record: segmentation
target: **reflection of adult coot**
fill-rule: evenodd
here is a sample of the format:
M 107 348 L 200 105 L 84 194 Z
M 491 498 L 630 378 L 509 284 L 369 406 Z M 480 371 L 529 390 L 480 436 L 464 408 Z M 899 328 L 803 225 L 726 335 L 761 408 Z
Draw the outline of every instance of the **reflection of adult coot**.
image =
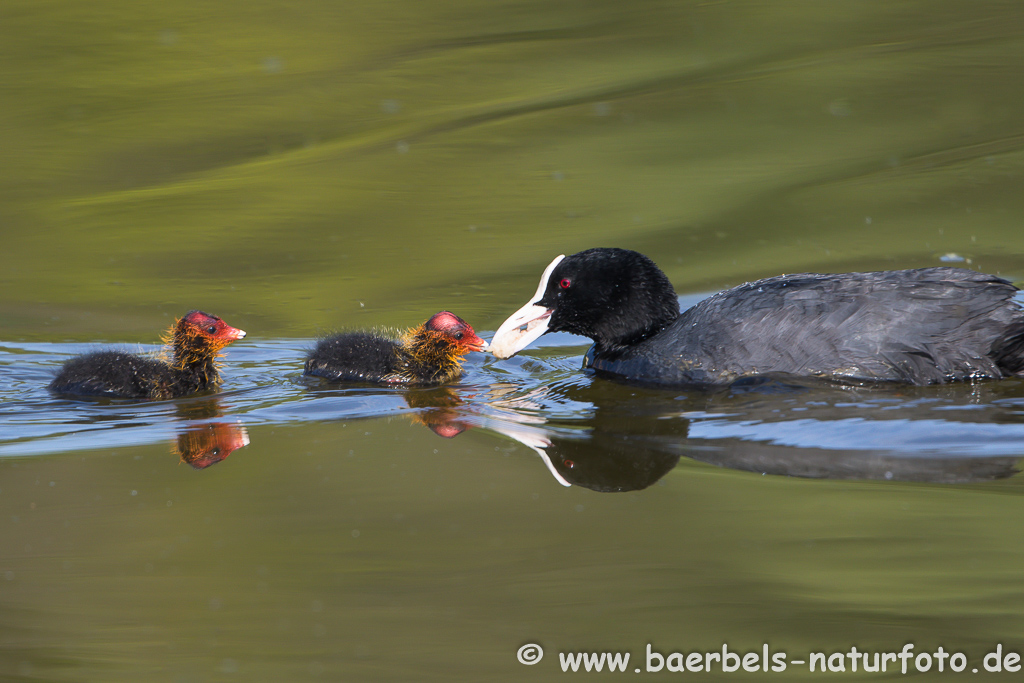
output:
M 992 480 L 1016 475 L 1021 460 L 1012 443 L 1005 449 L 985 449 L 984 454 L 956 454 L 945 448 L 936 451 L 934 440 L 913 438 L 940 429 L 993 431 L 984 425 L 1006 425 L 1003 440 L 1019 444 L 1021 382 L 1013 380 L 972 385 L 952 384 L 941 387 L 839 387 L 832 383 L 791 377 L 763 376 L 742 380 L 720 390 L 683 392 L 579 378 L 556 382 L 526 394 L 490 387 L 486 410 L 477 402 L 463 400 L 460 387 L 408 390 L 403 396 L 410 407 L 417 409 L 413 418 L 448 439 L 474 426 L 518 440 L 541 455 L 557 481 L 602 492 L 633 491 L 647 488 L 667 474 L 683 456 L 718 467 L 757 473 L 811 478 L 860 479 L 954 483 Z M 891 448 L 878 447 L 877 431 L 888 433 L 896 428 L 908 438 Z M 955 411 L 955 421 L 949 422 L 951 413 L 936 408 L 968 406 L 972 409 Z
M 816 448 L 797 448 L 758 442 L 724 440 L 719 446 L 713 449 L 704 449 L 687 453 L 691 458 L 721 467 L 764 474 L 809 478 L 860 480 L 883 480 L 957 484 L 1003 479 L 1018 474 L 1019 457 L 918 457 L 868 450 L 835 450 Z
M 547 422 L 542 429 L 551 445 L 543 449 L 556 473 L 570 483 L 601 491 L 637 490 L 649 486 L 667 473 L 682 456 L 719 467 L 762 474 L 831 479 L 868 479 L 952 483 L 987 481 L 1011 476 L 1019 472 L 1020 456 L 1012 446 L 1003 453 L 958 456 L 947 451 L 936 452 L 926 443 L 915 451 L 913 438 L 899 450 L 874 448 L 856 441 L 841 444 L 840 439 L 868 436 L 877 429 L 930 430 L 935 419 L 948 414 L 935 406 L 986 405 L 988 409 L 958 411 L 954 429 L 970 429 L 987 423 L 1006 424 L 1009 435 L 1019 433 L 1016 403 L 997 400 L 1021 396 L 1021 383 L 1010 380 L 1000 383 L 907 388 L 894 392 L 881 387 L 840 388 L 826 382 L 760 377 L 717 391 L 670 392 L 601 381 L 551 385 L 544 398 L 555 403 L 591 407 L 579 417 Z M 699 415 L 715 423 L 713 438 L 699 436 L 689 418 Z M 832 440 L 820 441 L 821 430 L 808 432 L 809 425 L 840 430 Z M 805 444 L 779 443 L 774 437 L 810 436 Z
M 602 382 L 589 386 L 565 385 L 552 388 L 567 401 L 590 403 L 595 408 L 582 419 L 549 424 L 551 445 L 545 449 L 552 466 L 568 483 L 601 492 L 621 492 L 641 490 L 653 485 L 675 467 L 683 451 L 681 447 L 687 437 L 688 420 L 679 416 L 664 417 L 670 409 L 678 409 L 674 396 L 652 391 L 624 391 L 621 386 Z
M 564 479 L 571 484 L 602 492 L 621 492 L 645 489 L 666 475 L 679 461 L 680 455 L 665 449 L 669 444 L 656 438 L 647 438 L 643 436 L 601 431 L 596 431 L 581 439 L 552 437 L 552 444 L 546 451 L 553 466 Z M 684 420 L 678 420 L 683 432 L 678 438 L 685 438 L 686 424 Z
M 664 409 L 664 405 L 613 399 L 605 402 L 599 397 L 605 387 L 600 387 L 595 391 L 588 391 L 584 399 L 599 408 L 583 419 L 566 421 L 563 429 L 556 424 L 537 424 L 535 417 L 522 422 L 539 440 L 528 445 L 544 454 L 558 474 L 568 483 L 604 492 L 639 490 L 650 486 L 674 467 L 679 459 L 678 443 L 686 437 L 686 420 L 652 420 L 649 411 Z M 411 389 L 403 394 L 407 404 L 418 411 L 412 417 L 442 437 L 451 438 L 474 426 L 502 433 L 522 441 L 521 423 L 474 414 L 470 405 L 463 402 L 456 390 L 450 387 Z M 573 387 L 557 386 L 550 388 L 549 398 L 576 400 Z M 514 418 L 513 411 L 503 414 Z
M 941 483 L 964 483 L 999 479 L 1017 475 L 1020 456 L 1012 446 L 1004 454 L 958 455 L 943 447 L 937 451 L 927 438 L 915 444 L 914 434 L 924 435 L 943 425 L 935 425 L 936 419 L 949 420 L 951 414 L 936 407 L 972 406 L 970 410 L 957 410 L 952 428 L 959 433 L 986 424 L 1005 424 L 1008 435 L 1017 431 L 1015 425 L 1020 423 L 1013 401 L 1021 395 L 1021 382 L 1014 380 L 964 385 L 895 388 L 875 386 L 839 388 L 830 383 L 806 379 L 764 376 L 735 382 L 727 391 L 708 393 L 703 400 L 688 401 L 693 407 L 718 416 L 724 437 L 713 439 L 690 439 L 686 456 L 720 467 L 766 474 L 811 478 L 909 481 Z M 867 445 L 877 442 L 877 432 L 890 433 L 894 428 L 910 437 L 906 444 L 882 448 Z M 764 428 L 759 438 L 727 436 L 731 423 L 739 434 L 747 424 Z M 806 444 L 776 443 L 774 435 L 789 439 L 804 436 Z M 832 436 L 822 441 L 822 429 L 813 430 L 812 425 L 835 430 Z M 867 443 L 856 441 L 860 433 Z M 809 426 L 792 428 L 797 423 Z

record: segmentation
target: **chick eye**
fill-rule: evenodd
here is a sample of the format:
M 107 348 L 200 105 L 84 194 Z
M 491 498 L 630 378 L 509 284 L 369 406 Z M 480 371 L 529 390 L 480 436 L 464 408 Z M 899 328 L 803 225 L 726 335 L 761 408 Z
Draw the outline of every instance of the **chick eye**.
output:
M 211 334 L 211 335 L 216 333 L 217 329 L 215 325 L 211 325 L 206 329 L 207 333 Z
M 559 285 L 561 289 L 567 289 L 571 287 L 571 281 L 569 278 L 565 278 L 560 281 Z
M 459 340 L 463 339 L 464 333 L 460 331 L 455 333 L 454 337 L 458 340 Z

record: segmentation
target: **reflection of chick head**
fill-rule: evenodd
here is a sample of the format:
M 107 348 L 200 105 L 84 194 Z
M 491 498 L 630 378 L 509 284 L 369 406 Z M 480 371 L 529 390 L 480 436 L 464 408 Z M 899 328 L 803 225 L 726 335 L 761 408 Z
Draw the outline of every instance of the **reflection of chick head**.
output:
M 179 434 L 176 444 L 172 450 L 185 462 L 196 469 L 203 469 L 223 460 L 235 450 L 248 445 L 249 439 L 245 428 L 240 425 L 228 423 L 210 423 L 188 429 Z
M 411 390 L 405 393 L 405 399 L 410 408 L 420 409 L 411 416 L 413 420 L 428 427 L 438 435 L 445 438 L 453 438 L 469 428 L 467 424 L 457 419 L 460 414 L 456 407 L 462 404 L 462 400 L 454 390 L 448 387 L 442 387 L 433 389 L 419 390 Z

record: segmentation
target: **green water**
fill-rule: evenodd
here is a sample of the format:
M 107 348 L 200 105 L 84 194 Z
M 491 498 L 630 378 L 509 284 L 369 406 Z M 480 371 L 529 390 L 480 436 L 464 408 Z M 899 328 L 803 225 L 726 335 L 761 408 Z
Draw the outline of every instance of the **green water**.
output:
M 0 219 L 4 226 L 2 321 L 9 337 L 91 339 L 112 323 L 143 341 L 170 316 L 197 306 L 211 308 L 257 334 L 299 334 L 352 321 L 406 325 L 410 316 L 448 306 L 485 329 L 493 329 L 552 255 L 596 245 L 626 246 L 654 254 L 680 290 L 709 289 L 776 272 L 924 265 L 947 252 L 963 253 L 984 269 L 1019 275 L 1021 142 L 1023 15 L 1015 3 L 795 3 L 513 2 L 346 4 L 298 3 L 72 3 L 10 2 L 0 32 L 5 64 Z
M 655 258 L 681 293 L 704 292 L 783 272 L 916 267 L 951 262 L 1024 280 L 1024 87 L 1024 10 L 1015 2 L 603 2 L 169 3 L 8 1 L 0 14 L 0 341 L 20 345 L 0 369 L 0 412 L 49 410 L 46 418 L 0 424 L 4 431 L 78 422 L 28 455 L 0 458 L 0 681 L 95 681 L 518 680 L 559 678 L 559 651 L 631 651 L 630 677 L 646 651 L 761 651 L 874 651 L 964 651 L 974 669 L 994 646 L 1024 652 L 1021 477 L 958 484 L 793 478 L 707 465 L 691 453 L 649 489 L 612 495 L 558 484 L 530 448 L 480 427 L 446 440 L 408 418 L 400 396 L 339 396 L 310 400 L 294 375 L 257 372 L 279 343 L 297 357 L 309 337 L 338 327 L 412 325 L 450 308 L 480 331 L 492 331 L 531 294 L 553 256 L 595 246 L 631 247 Z M 175 315 L 201 307 L 250 333 L 229 352 L 224 397 L 214 414 L 242 420 L 252 442 L 212 468 L 194 471 L 171 452 L 177 416 L 158 407 L 111 413 L 57 402 L 41 391 L 57 356 L 33 362 L 31 344 L 154 341 Z M 540 351 L 505 364 L 473 357 L 470 393 L 480 399 L 502 372 L 540 384 L 576 376 L 573 352 Z M 1019 386 L 997 395 L 957 395 L 961 408 L 1006 406 L 1003 425 L 1022 422 Z M 547 655 L 532 668 L 515 660 L 523 643 L 543 644 Z M 999 454 L 1024 456 L 1024 443 L 1009 431 Z M 784 674 L 734 674 L 754 678 L 820 677 L 796 666 Z M 118 424 L 87 443 L 84 431 L 107 419 Z M 303 410 L 356 400 L 320 418 Z M 229 376 L 235 358 L 247 365 L 244 383 Z

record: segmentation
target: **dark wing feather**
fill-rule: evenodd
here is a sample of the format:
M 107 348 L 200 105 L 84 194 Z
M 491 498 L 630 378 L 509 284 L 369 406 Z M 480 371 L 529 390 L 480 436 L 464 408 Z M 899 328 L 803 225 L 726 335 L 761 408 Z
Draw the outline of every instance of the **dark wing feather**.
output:
M 930 268 L 917 270 L 835 275 L 801 274 L 766 279 L 717 294 L 683 313 L 671 326 L 603 368 L 624 375 L 656 372 L 657 367 L 668 384 L 691 381 L 724 382 L 744 375 L 773 372 L 861 380 L 901 381 L 923 384 L 980 377 L 1000 377 L 1024 365 L 1020 327 L 1024 325 L 1024 313 L 1013 300 L 1017 288 L 1000 278 L 957 268 Z

